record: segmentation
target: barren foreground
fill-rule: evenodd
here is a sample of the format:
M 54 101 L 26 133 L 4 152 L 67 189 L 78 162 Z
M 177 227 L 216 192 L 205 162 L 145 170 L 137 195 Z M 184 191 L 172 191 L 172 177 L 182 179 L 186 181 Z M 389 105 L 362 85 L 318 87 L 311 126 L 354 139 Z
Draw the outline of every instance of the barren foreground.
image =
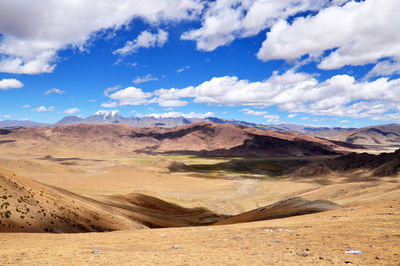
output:
M 207 265 L 216 264 L 255 265 L 278 264 L 282 265 L 331 264 L 353 263 L 362 265 L 371 264 L 397 265 L 400 261 L 400 185 L 397 177 L 371 177 L 367 172 L 357 171 L 347 175 L 333 175 L 304 178 L 283 178 L 254 173 L 238 173 L 224 169 L 193 172 L 185 168 L 178 172 L 170 172 L 164 159 L 172 160 L 190 165 L 212 165 L 230 161 L 225 158 L 203 158 L 187 156 L 142 156 L 120 157 L 85 156 L 68 158 L 13 156 L 6 154 L 0 161 L 0 167 L 13 178 L 12 173 L 41 184 L 31 186 L 42 191 L 42 185 L 62 188 L 68 197 L 68 190 L 76 194 L 72 201 L 67 197 L 62 200 L 64 213 L 77 207 L 72 202 L 83 202 L 86 209 L 75 212 L 86 219 L 94 212 L 101 226 L 109 225 L 107 218 L 111 212 L 118 213 L 113 222 L 116 228 L 124 231 L 68 234 L 32 233 L 0 233 L 0 264 L 142 264 Z M 327 200 L 340 204 L 344 208 L 318 213 L 271 220 L 224 225 L 188 226 L 194 221 L 202 220 L 204 224 L 216 222 L 224 216 L 235 215 L 293 197 L 300 197 L 310 200 Z M 205 208 L 207 216 L 183 218 L 178 215 L 170 216 L 157 212 L 160 221 L 168 221 L 184 227 L 176 228 L 148 229 L 135 225 L 132 230 L 123 229 L 127 221 L 126 213 L 134 211 L 140 215 L 133 217 L 141 222 L 142 217 L 154 217 L 154 213 L 140 207 L 132 207 L 128 201 L 158 202 L 156 198 L 186 208 Z M 52 210 L 51 200 L 49 205 L 42 204 L 46 212 L 61 215 L 59 207 Z M 44 189 L 40 196 L 55 195 L 58 190 L 51 192 Z M 234 216 L 228 221 L 243 222 L 248 220 Z M 362 254 L 345 254 L 350 250 L 362 251 Z M 139 193 L 147 197 L 134 197 L 132 193 Z M 175 205 L 162 205 L 167 209 Z M 211 219 L 209 213 L 218 215 Z M 273 170 L 274 165 L 265 164 Z M 27 225 L 22 231 L 30 229 Z
M 395 200 L 379 203 L 369 204 L 351 209 L 348 208 L 321 213 L 266 221 L 220 226 L 194 227 L 111 232 L 106 233 L 66 234 L 12 234 L 8 233 L 0 234 L 0 264 L 60 264 L 64 265 L 79 264 L 146 264 L 201 265 L 224 264 L 247 265 L 267 265 L 272 263 L 282 265 L 339 264 L 350 263 L 364 265 L 397 265 L 400 260 L 400 200 Z M 351 249 L 364 252 L 361 255 L 344 253 Z

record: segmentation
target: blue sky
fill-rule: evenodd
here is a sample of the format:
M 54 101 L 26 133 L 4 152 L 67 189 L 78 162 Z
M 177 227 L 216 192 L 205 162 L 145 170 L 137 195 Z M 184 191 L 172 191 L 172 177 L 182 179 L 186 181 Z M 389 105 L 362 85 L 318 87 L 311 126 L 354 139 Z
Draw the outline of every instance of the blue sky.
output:
M 0 120 L 29 120 L 52 123 L 68 115 L 89 116 L 99 110 L 118 110 L 122 116 L 200 117 L 213 116 L 265 124 L 290 123 L 324 126 L 361 127 L 369 124 L 400 123 L 400 3 L 396 0 L 336 1 L 318 0 L 294 0 L 276 1 L 260 0 L 244 1 L 222 0 L 213 1 L 191 0 L 150 0 L 145 2 L 136 0 L 98 1 L 84 0 L 74 3 L 70 1 L 18 1 L 4 0 L 0 4 Z

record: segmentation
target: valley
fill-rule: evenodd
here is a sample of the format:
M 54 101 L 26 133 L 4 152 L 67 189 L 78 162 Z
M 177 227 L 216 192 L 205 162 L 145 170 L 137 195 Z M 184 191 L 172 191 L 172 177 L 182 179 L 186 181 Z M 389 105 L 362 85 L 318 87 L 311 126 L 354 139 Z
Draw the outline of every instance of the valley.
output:
M 348 249 L 362 249 L 365 254 L 350 259 L 355 263 L 368 263 L 393 262 L 397 260 L 396 250 L 400 221 L 400 184 L 398 176 L 400 158 L 398 152 L 375 155 L 365 153 L 366 149 L 360 146 L 311 137 L 302 134 L 266 131 L 227 124 L 200 123 L 171 129 L 136 129 L 122 125 L 79 125 L 34 129 L 4 129 L 0 137 L 3 141 L 0 156 L 1 195 L 0 202 L 2 210 L 0 242 L 8 247 L 0 250 L 0 257 L 8 263 L 23 263 L 32 260 L 46 264 L 58 253 L 61 261 L 67 257 L 76 263 L 95 263 L 96 258 L 110 262 L 119 254 L 123 253 L 127 260 L 134 257 L 142 263 L 160 261 L 183 265 L 190 258 L 190 264 L 197 264 L 204 260 L 210 263 L 218 263 L 215 257 L 205 257 L 201 251 L 215 247 L 215 253 L 228 244 L 230 257 L 224 262 L 243 261 L 251 253 L 255 264 L 272 263 L 341 263 L 350 257 L 344 253 Z M 38 244 L 16 254 L 14 246 L 22 237 L 26 243 L 38 238 Z M 50 256 L 41 256 L 47 242 L 58 238 L 60 250 L 44 251 Z M 241 157 L 233 151 L 248 141 L 254 141 L 246 146 L 247 156 Z M 329 250 L 320 246 L 328 240 L 335 248 Z M 157 143 L 157 148 L 142 150 L 148 143 Z M 290 148 L 283 153 L 277 147 L 286 143 Z M 136 244 L 129 244 L 129 239 L 142 239 Z M 68 245 L 74 239 L 82 239 L 76 245 Z M 266 252 L 273 252 L 281 256 L 266 256 Z M 100 249 L 102 254 L 92 254 L 94 249 Z M 264 138 L 261 144 L 252 137 Z M 149 248 L 153 240 L 159 244 Z M 143 251 L 150 248 L 153 255 Z M 346 242 L 342 235 L 350 235 Z M 303 147 L 302 141 L 311 143 Z

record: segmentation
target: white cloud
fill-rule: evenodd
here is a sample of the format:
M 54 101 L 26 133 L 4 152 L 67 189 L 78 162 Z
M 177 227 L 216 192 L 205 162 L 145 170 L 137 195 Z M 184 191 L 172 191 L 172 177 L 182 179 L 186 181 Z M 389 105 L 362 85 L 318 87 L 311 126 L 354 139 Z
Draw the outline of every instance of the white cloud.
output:
M 8 115 L 2 115 L 3 118 L 7 119 L 11 118 L 11 116 L 7 114 Z
M 180 73 L 188 69 L 190 69 L 190 66 L 186 66 L 184 67 L 183 67 L 177 70 L 177 71 L 175 72 Z
M 101 106 L 107 108 L 113 108 L 117 107 L 117 102 L 109 102 L 107 103 L 102 103 Z
M 48 90 L 43 94 L 45 95 L 54 94 L 52 93 L 57 94 L 63 94 L 66 92 L 57 88 L 53 88 Z
M 117 86 L 110 87 L 104 90 L 104 96 L 108 96 L 110 93 L 111 92 L 117 91 L 117 90 L 121 89 L 121 86 L 119 85 L 115 85 Z
M 31 111 L 40 112 L 51 112 L 55 110 L 55 107 L 54 106 L 44 107 L 46 106 L 42 106 L 35 108 Z
M 4 90 L 15 89 L 20 88 L 24 86 L 25 85 L 18 80 L 16 79 L 3 79 L 1 80 L 0 81 L 0 90 Z
M 400 74 L 400 62 L 386 60 L 378 63 L 366 74 L 365 79 L 372 78 L 370 77 L 384 76 L 388 76 L 396 74 Z
M 276 106 L 285 111 L 295 113 L 302 112 L 314 115 L 321 115 L 345 117 L 366 118 L 394 121 L 400 121 L 400 78 L 396 79 L 382 78 L 372 81 L 358 81 L 350 75 L 336 75 L 324 81 L 318 81 L 314 75 L 301 72 L 297 72 L 293 69 L 281 74 L 275 72 L 266 80 L 251 83 L 247 80 L 241 80 L 234 76 L 215 77 L 196 86 L 191 86 L 181 89 L 160 89 L 151 93 L 143 92 L 140 88 L 130 87 L 126 88 L 109 95 L 109 99 L 117 101 L 121 105 L 135 105 L 156 103 L 163 107 L 185 106 L 190 102 L 223 106 L 250 106 L 264 108 L 270 106 Z M 261 115 L 272 121 L 277 121 L 280 117 L 272 117 L 265 112 L 246 108 L 241 110 L 251 115 Z M 288 118 L 294 118 L 296 114 L 289 114 Z
M 218 47 L 226 45 L 230 43 L 237 38 L 242 38 L 256 35 L 261 31 L 272 26 L 280 19 L 285 19 L 300 12 L 309 11 L 315 11 L 332 4 L 334 5 L 342 3 L 346 1 L 335 1 L 331 2 L 327 0 L 318 0 L 314 1 L 304 0 L 286 0 L 274 1 L 258 0 L 248 1 L 226 0 L 218 0 L 209 3 L 209 7 L 202 18 L 202 24 L 201 28 L 186 32 L 181 35 L 181 40 L 191 40 L 196 41 L 197 50 L 212 51 Z
M 1 0 L 0 5 L 0 32 L 2 36 L 0 43 L 0 72 L 35 74 L 53 71 L 56 65 L 58 51 L 67 48 L 77 48 L 84 49 L 85 45 L 91 38 L 96 37 L 95 33 L 107 29 L 118 29 L 127 24 L 134 18 L 142 18 L 147 22 L 154 25 L 164 21 L 171 20 L 176 21 L 197 18 L 203 8 L 204 4 L 201 0 L 117 0 L 112 1 L 104 0 L 82 0 L 78 1 L 62 0 L 54 1 L 50 0 L 28 1 Z
M 156 99 L 168 98 L 178 100 L 191 98 L 193 102 L 214 105 L 235 106 L 258 106 L 262 107 L 277 106 L 281 109 L 290 112 L 302 112 L 317 115 L 360 117 L 367 117 L 374 119 L 393 120 L 400 111 L 400 79 L 381 78 L 374 81 L 356 81 L 354 77 L 347 75 L 336 75 L 324 81 L 319 81 L 312 75 L 305 73 L 298 73 L 290 70 L 282 74 L 275 73 L 267 79 L 261 82 L 250 82 L 246 80 L 240 80 L 236 77 L 227 76 L 223 77 L 216 77 L 197 86 L 192 86 L 182 89 L 162 89 L 155 92 Z
M 279 122 L 279 115 L 266 115 L 263 117 L 267 119 L 267 122 Z
M 299 114 L 290 114 L 286 117 L 290 118 L 294 118 Z
M 269 112 L 265 111 L 258 111 L 252 110 L 248 108 L 245 108 L 239 111 L 246 113 L 245 114 L 257 116 L 262 116 L 267 114 Z
M 141 89 L 134 87 L 128 87 L 124 89 L 116 92 L 108 96 L 113 100 L 119 101 L 120 106 L 121 105 L 138 105 L 146 103 L 148 98 L 151 97 L 151 93 L 146 93 L 141 90 Z
M 27 108 L 32 107 L 28 104 L 26 104 L 20 107 L 24 108 Z
M 63 113 L 68 114 L 74 114 L 80 112 L 80 109 L 78 108 L 69 108 L 71 109 L 67 109 L 63 111 Z
M 89 102 L 96 102 L 96 100 L 94 99 L 90 99 Z
M 138 36 L 134 41 L 127 41 L 124 47 L 118 49 L 113 52 L 113 54 L 118 54 L 123 56 L 131 54 L 136 52 L 140 48 L 144 48 L 161 47 L 164 45 L 168 38 L 168 34 L 166 31 L 162 30 L 158 30 L 158 31 L 159 32 L 154 34 L 146 30 L 146 31 L 141 32 Z
M 192 112 L 185 114 L 186 113 L 176 112 L 169 112 L 165 113 L 153 113 L 145 115 L 148 117 L 163 118 L 176 118 L 180 117 L 189 118 L 198 118 L 203 119 L 205 118 L 214 116 L 214 113 L 210 112 L 204 113 L 196 113 Z
M 333 49 L 317 66 L 322 69 L 336 69 L 348 65 L 362 65 L 373 63 L 382 58 L 391 57 L 400 59 L 400 36 L 399 32 L 400 24 L 400 6 L 397 0 L 367 0 L 358 2 L 352 1 L 342 6 L 334 6 L 321 10 L 317 15 L 297 18 L 291 25 L 282 19 L 272 27 L 257 55 L 259 59 L 265 61 L 276 59 L 294 60 L 306 55 L 315 58 L 321 58 L 325 51 Z
M 188 102 L 179 98 L 184 97 L 186 96 L 180 92 L 182 92 L 182 90 L 172 88 L 172 89 L 167 90 L 165 89 L 161 89 L 157 90 L 152 93 L 153 98 L 149 100 L 148 104 L 149 103 L 158 103 L 159 106 L 166 107 L 175 107 L 184 106 L 188 104 Z
M 148 75 L 142 76 L 143 77 L 138 76 L 132 81 L 134 84 L 138 84 L 151 81 L 155 81 L 159 79 L 156 77 L 154 77 L 150 74 L 146 74 Z

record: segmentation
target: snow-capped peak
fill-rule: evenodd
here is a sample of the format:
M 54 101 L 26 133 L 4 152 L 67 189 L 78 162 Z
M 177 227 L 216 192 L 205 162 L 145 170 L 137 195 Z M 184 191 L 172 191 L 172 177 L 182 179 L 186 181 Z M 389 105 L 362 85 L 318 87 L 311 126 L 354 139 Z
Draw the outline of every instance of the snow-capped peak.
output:
M 109 111 L 105 110 L 100 110 L 98 111 L 93 115 L 95 115 L 100 116 L 103 120 L 110 119 L 111 119 L 118 115 L 119 111 L 120 110 L 113 110 Z

